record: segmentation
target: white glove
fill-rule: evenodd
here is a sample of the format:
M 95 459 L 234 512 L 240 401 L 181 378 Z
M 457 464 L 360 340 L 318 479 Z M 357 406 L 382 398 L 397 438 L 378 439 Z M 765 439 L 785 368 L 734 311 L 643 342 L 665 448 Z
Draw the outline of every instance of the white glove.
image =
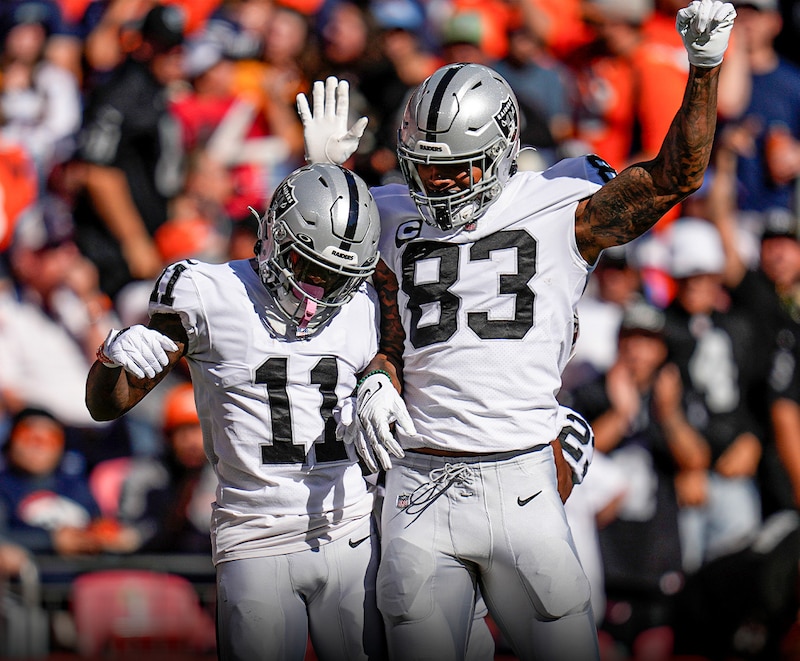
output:
M 381 455 L 380 459 L 376 459 L 376 455 L 372 451 L 367 441 L 366 436 L 358 418 L 355 415 L 356 399 L 354 395 L 345 400 L 338 414 L 334 414 L 337 420 L 336 437 L 346 444 L 353 445 L 358 455 L 362 460 L 371 474 L 377 473 L 379 469 L 378 464 L 386 461 L 391 462 L 384 448 L 378 448 L 377 454 Z
M 376 458 L 385 471 L 391 468 L 390 453 L 396 457 L 404 457 L 404 452 L 393 436 L 390 425 L 394 422 L 406 435 L 416 435 L 416 430 L 404 403 L 387 374 L 381 371 L 375 371 L 368 374 L 357 389 L 357 413 L 356 418 L 358 429 L 350 432 L 355 435 L 356 431 L 364 436 L 372 455 Z M 359 440 L 353 437 L 357 449 Z M 367 463 L 367 458 L 360 453 Z
M 721 63 L 726 49 L 736 14 L 733 4 L 716 0 L 695 0 L 677 13 L 676 28 L 681 36 L 688 54 L 689 62 L 695 66 L 708 68 L 717 66 Z
M 299 93 L 296 98 L 298 112 L 304 128 L 305 158 L 308 163 L 329 163 L 341 165 L 355 152 L 368 123 L 367 117 L 360 117 L 348 131 L 347 126 L 349 111 L 349 84 L 346 80 L 339 81 L 335 76 L 329 76 L 325 82 L 315 81 L 312 88 L 313 114 L 310 109 L 307 98 L 304 93 Z
M 580 484 L 585 476 L 592 461 L 594 452 L 594 434 L 591 426 L 582 415 L 565 406 L 560 406 L 558 411 L 557 418 L 558 439 L 562 448 L 562 454 L 572 470 L 574 484 Z
M 374 474 L 378 472 L 381 467 L 387 469 L 391 467 L 391 460 L 386 450 L 379 445 L 373 448 L 368 441 L 363 428 L 357 416 L 348 427 L 344 428 L 343 441 L 347 444 L 354 445 L 356 451 L 363 461 L 370 474 Z
M 157 331 L 142 325 L 135 325 L 123 330 L 111 329 L 97 353 L 97 359 L 107 367 L 122 367 L 131 374 L 140 378 L 148 377 L 152 378 L 163 370 L 170 361 L 166 351 L 177 351 L 179 347 L 168 337 Z

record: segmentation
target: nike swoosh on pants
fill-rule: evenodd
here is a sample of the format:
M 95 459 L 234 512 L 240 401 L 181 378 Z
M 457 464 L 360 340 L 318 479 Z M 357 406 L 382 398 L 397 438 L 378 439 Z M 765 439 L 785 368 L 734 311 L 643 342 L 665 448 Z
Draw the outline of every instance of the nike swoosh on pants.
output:
M 542 493 L 542 491 L 540 490 L 527 498 L 523 499 L 519 497 L 518 496 L 517 503 L 520 507 L 522 507 L 526 505 L 532 500 Z

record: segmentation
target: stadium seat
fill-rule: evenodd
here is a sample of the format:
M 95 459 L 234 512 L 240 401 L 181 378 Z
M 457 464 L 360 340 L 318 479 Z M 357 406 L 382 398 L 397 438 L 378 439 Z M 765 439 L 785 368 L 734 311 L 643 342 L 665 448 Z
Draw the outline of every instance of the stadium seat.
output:
M 82 656 L 92 658 L 103 656 L 152 657 L 153 653 L 164 652 L 173 655 L 184 653 L 195 656 L 213 651 L 215 644 L 215 625 L 212 617 L 204 610 L 194 587 L 188 579 L 172 574 L 146 570 L 101 570 L 80 575 L 71 587 L 70 604 L 75 624 L 79 652 Z

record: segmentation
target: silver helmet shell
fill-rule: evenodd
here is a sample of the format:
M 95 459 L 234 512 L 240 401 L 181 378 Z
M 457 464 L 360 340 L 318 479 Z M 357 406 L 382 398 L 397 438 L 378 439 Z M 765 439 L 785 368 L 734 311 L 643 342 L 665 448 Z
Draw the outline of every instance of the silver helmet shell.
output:
M 445 231 L 477 220 L 496 199 L 515 170 L 515 161 L 520 145 L 520 113 L 516 97 L 507 81 L 490 68 L 479 64 L 460 63 L 443 66 L 419 85 L 407 102 L 398 136 L 398 155 L 401 169 L 415 203 L 427 222 Z M 482 175 L 479 180 L 471 179 L 469 188 L 455 192 L 430 194 L 425 188 L 417 170 L 419 164 L 462 165 L 471 172 L 474 165 L 481 169 Z
M 349 300 L 364 280 L 371 276 L 379 259 L 378 245 L 380 224 L 377 206 L 365 182 L 355 174 L 337 165 L 314 164 L 296 170 L 283 180 L 274 193 L 269 208 L 259 224 L 259 241 L 256 246 L 259 274 L 265 286 L 274 296 L 281 316 L 303 337 L 312 335 L 324 326 L 341 306 Z

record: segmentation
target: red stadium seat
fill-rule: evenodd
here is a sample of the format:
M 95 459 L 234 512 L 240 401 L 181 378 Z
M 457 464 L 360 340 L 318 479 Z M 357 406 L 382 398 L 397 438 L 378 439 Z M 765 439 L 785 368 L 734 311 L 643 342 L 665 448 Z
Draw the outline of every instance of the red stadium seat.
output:
M 78 648 L 81 656 L 93 658 L 104 656 L 152 657 L 153 653 L 166 652 L 177 658 L 176 654 L 185 653 L 195 656 L 213 651 L 215 644 L 215 625 L 213 619 L 203 608 L 194 587 L 189 580 L 177 575 L 145 570 L 105 570 L 82 574 L 73 583 L 70 599 L 78 640 Z

